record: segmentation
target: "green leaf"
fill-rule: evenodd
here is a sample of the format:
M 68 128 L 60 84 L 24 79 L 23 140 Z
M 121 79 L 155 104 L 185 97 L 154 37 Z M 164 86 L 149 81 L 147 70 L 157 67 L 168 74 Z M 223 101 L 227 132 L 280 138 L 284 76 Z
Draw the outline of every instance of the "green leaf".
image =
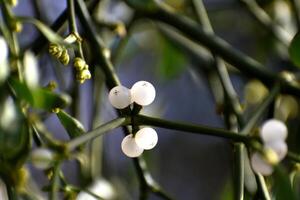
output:
M 57 114 L 58 117 L 61 123 L 64 127 L 68 133 L 70 137 L 70 138 L 74 138 L 79 136 L 85 133 L 86 132 L 82 124 L 75 118 L 74 118 L 67 113 L 62 110 L 60 110 Z
M 53 31 L 47 26 L 40 21 L 33 18 L 27 17 L 17 17 L 17 19 L 24 23 L 28 23 L 32 24 L 47 38 L 50 42 L 60 44 L 69 45 L 68 43 L 64 42 L 63 38 L 61 37 Z
M 294 37 L 291 42 L 290 46 L 289 47 L 289 53 L 291 61 L 298 67 L 300 67 L 300 32 L 298 32 Z
M 10 83 L 17 97 L 25 101 L 30 104 L 33 108 L 44 109 L 50 111 L 53 109 L 58 108 L 63 108 L 70 104 L 70 98 L 68 95 L 64 94 L 58 94 L 54 93 L 49 90 L 41 88 L 30 88 L 24 83 L 22 83 L 16 80 L 11 79 Z
M 278 200 L 286 200 L 284 199 L 292 200 L 296 200 L 296 197 L 294 192 L 292 189 L 291 184 L 289 179 L 289 175 L 281 168 L 280 167 L 276 167 L 275 169 L 274 176 L 275 180 L 274 185 L 274 191 L 275 199 Z
M 161 47 L 161 53 L 160 51 L 161 58 L 159 59 L 158 66 L 158 72 L 161 77 L 166 79 L 170 79 L 177 78 L 185 69 L 186 60 L 184 54 L 174 45 L 170 42 L 162 38 Z

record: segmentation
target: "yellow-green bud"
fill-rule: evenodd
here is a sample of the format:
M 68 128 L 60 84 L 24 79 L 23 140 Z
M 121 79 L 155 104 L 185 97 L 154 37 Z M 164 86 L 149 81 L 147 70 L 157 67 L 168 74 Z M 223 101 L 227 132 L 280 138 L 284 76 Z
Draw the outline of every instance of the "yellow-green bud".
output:
M 54 91 L 57 87 L 57 83 L 53 80 L 51 80 L 46 87 L 48 89 L 51 91 Z
M 63 65 L 67 65 L 69 63 L 70 59 L 67 49 L 63 49 L 61 56 L 60 55 L 59 60 Z
M 89 70 L 87 69 L 83 69 L 85 70 L 81 71 L 80 75 L 81 73 L 81 77 L 83 77 L 85 79 L 90 79 L 91 78 L 91 74 Z
M 80 83 L 84 83 L 84 81 L 91 78 L 91 74 L 89 70 L 87 69 L 85 69 L 83 70 L 78 73 L 77 72 L 76 78 Z
M 82 58 L 78 57 L 75 58 L 73 64 L 74 62 L 74 66 L 77 71 L 80 71 L 84 69 L 86 64 L 86 63 Z
M 48 50 L 50 54 L 57 58 L 59 58 L 62 54 L 63 49 L 62 48 L 60 45 L 53 43 L 52 42 L 49 46 Z

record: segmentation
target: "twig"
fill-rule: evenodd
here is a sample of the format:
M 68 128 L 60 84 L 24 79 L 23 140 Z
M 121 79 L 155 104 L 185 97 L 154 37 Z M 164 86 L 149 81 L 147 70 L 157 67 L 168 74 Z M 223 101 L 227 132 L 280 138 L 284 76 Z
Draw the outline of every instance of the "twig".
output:
M 295 18 L 295 20 L 297 24 L 298 30 L 300 29 L 300 1 L 298 0 L 290 0 L 292 7 Z
M 279 85 L 277 84 L 276 84 L 265 99 L 258 107 L 253 113 L 253 114 L 248 121 L 245 127 L 242 129 L 241 134 L 244 135 L 248 135 L 253 128 L 257 123 L 258 121 L 261 117 L 266 111 L 269 106 L 274 100 L 279 93 L 280 89 Z
M 260 194 L 261 194 L 263 199 L 266 200 L 271 200 L 270 195 L 268 191 L 268 189 L 266 185 L 264 177 L 260 174 L 256 174 L 255 177 L 257 181 Z
M 223 106 L 227 106 L 224 104 L 229 103 L 230 109 L 224 109 L 229 112 L 224 115 L 226 119 L 224 120 L 228 121 L 229 129 L 233 130 L 237 130 L 237 123 L 230 120 L 231 115 L 232 111 L 237 120 L 240 127 L 244 125 L 241 113 L 241 106 L 237 95 L 230 80 L 228 72 L 224 61 L 216 55 L 212 54 L 215 60 L 215 64 L 216 70 L 222 86 L 225 95 L 223 98 Z M 234 193 L 235 195 L 235 199 L 239 199 L 242 200 L 244 197 L 244 156 L 243 152 L 244 146 L 241 142 L 240 144 L 234 144 L 233 149 L 234 147 L 234 168 L 236 169 L 234 172 L 235 182 L 235 189 Z M 214 35 L 214 31 L 211 24 L 206 10 L 202 0 L 192 0 L 198 19 L 202 25 L 205 31 Z
M 134 117 L 134 119 L 135 123 L 139 125 L 147 125 L 159 127 L 174 130 L 182 131 L 191 133 L 207 135 L 219 137 L 228 139 L 232 140 L 236 142 L 242 142 L 246 144 L 247 144 L 254 138 L 247 136 L 236 134 L 236 132 L 232 131 L 225 130 L 220 128 L 216 128 L 199 125 L 192 124 L 188 123 L 172 121 L 158 118 L 141 115 L 138 115 Z
M 125 118 L 117 118 L 106 123 L 85 134 L 73 139 L 74 140 L 69 141 L 66 145 L 67 150 L 71 151 L 72 150 L 81 145 L 91 140 L 104 134 L 109 131 L 121 126 L 124 126 L 129 124 L 129 120 L 128 120 Z
M 260 80 L 270 87 L 273 84 L 278 81 L 281 83 L 283 92 L 295 95 L 299 97 L 300 95 L 300 89 L 299 85 L 292 84 L 284 79 L 279 75 L 265 68 L 262 64 L 250 57 L 239 51 L 234 48 L 229 44 L 222 39 L 212 34 L 206 32 L 193 21 L 183 17 L 175 14 L 160 7 L 154 9 L 148 10 L 142 9 L 134 4 L 133 1 L 125 1 L 143 16 L 151 19 L 160 21 L 170 25 L 174 27 L 195 41 L 200 43 L 207 47 L 214 53 L 218 55 L 241 71 L 248 77 L 254 77 Z
M 59 176 L 60 172 L 60 162 L 59 162 L 55 164 L 53 168 L 53 173 L 51 179 L 51 190 L 49 194 L 49 199 L 52 200 L 58 200 L 58 193 L 60 185 L 59 186 L 60 182 Z
M 276 24 L 264 10 L 259 6 L 255 0 L 239 0 L 247 9 L 252 16 L 262 25 L 264 26 L 266 30 L 267 30 L 280 42 L 287 47 L 288 47 L 290 42 L 292 38 L 291 34 L 290 34 L 282 27 L 278 24 Z
M 138 176 L 140 180 L 141 185 L 140 186 L 142 191 L 140 195 L 140 200 L 145 199 L 147 198 L 148 194 L 148 189 L 155 194 L 167 200 L 172 200 L 172 199 L 167 193 L 163 191 L 157 183 L 153 179 L 150 173 L 144 160 L 145 159 L 141 159 L 141 157 L 137 157 L 139 158 L 134 158 L 134 164 L 137 170 Z
M 94 50 L 94 54 L 97 58 L 96 63 L 97 61 L 97 66 L 101 66 L 101 68 L 103 71 L 105 75 L 107 88 L 110 89 L 117 85 L 120 85 L 121 83 L 117 76 L 115 72 L 112 64 L 108 57 L 104 56 L 104 51 L 107 51 L 107 47 L 106 49 L 103 42 L 99 37 L 96 31 L 88 11 L 83 1 L 81 0 L 76 0 L 75 5 L 76 10 L 78 11 L 77 13 L 82 26 L 90 41 L 93 46 Z M 141 176 L 138 172 L 139 171 L 138 167 L 141 167 L 138 162 L 135 166 L 136 171 L 137 171 L 139 177 Z M 124 127 L 123 128 L 124 134 L 129 134 L 128 128 Z M 139 157 L 139 160 L 143 161 L 143 157 Z M 117 111 L 118 115 L 121 116 L 121 112 Z M 150 176 L 151 177 L 149 173 L 148 176 Z M 148 184 L 147 187 L 149 187 Z

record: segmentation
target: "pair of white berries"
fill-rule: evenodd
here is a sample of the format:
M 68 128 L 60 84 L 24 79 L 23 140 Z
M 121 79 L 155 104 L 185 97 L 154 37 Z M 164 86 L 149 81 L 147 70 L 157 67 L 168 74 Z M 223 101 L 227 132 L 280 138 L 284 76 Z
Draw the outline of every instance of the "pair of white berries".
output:
M 156 132 L 153 128 L 147 127 L 138 130 L 135 135 L 131 134 L 124 137 L 121 144 L 121 148 L 124 154 L 128 156 L 129 157 L 136 157 L 140 156 L 143 152 L 145 150 L 149 150 L 155 147 L 158 141 L 158 137 Z
M 276 154 L 278 163 L 280 161 L 286 156 L 288 149 L 287 145 L 285 141 L 286 138 L 288 133 L 288 130 L 285 124 L 281 121 L 275 119 L 271 119 L 271 120 L 266 121 L 261 128 L 260 133 L 260 137 L 262 138 L 264 145 L 265 150 L 270 150 L 274 152 Z M 273 170 L 273 166 L 260 154 L 256 151 L 251 157 L 251 164 L 253 169 L 256 173 L 260 173 L 263 175 L 268 175 L 272 174 Z
M 123 109 L 127 107 L 134 102 L 142 106 L 146 106 L 150 104 L 154 101 L 156 93 L 154 86 L 150 83 L 146 81 L 138 81 L 133 85 L 131 89 L 129 89 L 123 86 L 117 86 L 111 89 L 109 93 L 109 100 L 110 102 L 113 106 L 114 107 L 118 109 Z

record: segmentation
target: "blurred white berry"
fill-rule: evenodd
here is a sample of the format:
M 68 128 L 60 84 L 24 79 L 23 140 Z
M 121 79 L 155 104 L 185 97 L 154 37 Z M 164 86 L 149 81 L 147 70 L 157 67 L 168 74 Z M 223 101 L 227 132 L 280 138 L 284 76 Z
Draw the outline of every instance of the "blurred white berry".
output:
M 282 140 L 275 140 L 277 141 L 273 141 L 266 143 L 265 144 L 265 148 L 269 148 L 273 150 L 277 155 L 279 160 L 282 160 L 286 155 L 288 151 L 288 149 L 287 144 Z
M 150 104 L 154 101 L 156 94 L 156 92 L 154 86 L 150 83 L 146 81 L 138 81 L 132 86 L 131 90 L 132 100 L 138 104 L 144 106 L 146 106 Z
M 141 148 L 148 150 L 154 148 L 156 145 L 158 141 L 158 137 L 156 131 L 154 129 L 147 127 L 145 128 L 143 128 L 138 131 L 135 136 L 135 141 L 137 145 Z
M 28 51 L 24 53 L 24 77 L 26 82 L 29 87 L 34 87 L 38 86 L 39 78 L 39 74 L 37 61 L 35 56 L 32 52 Z
M 35 149 L 31 154 L 31 161 L 34 166 L 39 169 L 46 169 L 50 167 L 52 163 L 54 158 L 54 154 L 50 150 L 43 148 L 37 148 L 39 149 Z
M 1 178 L 0 179 L 0 199 L 3 200 L 9 200 L 7 190 L 6 188 L 8 187 L 6 185 Z
M 125 136 L 121 144 L 121 146 L 123 153 L 129 157 L 136 157 L 140 156 L 143 153 L 144 149 L 140 147 L 136 144 L 135 140 L 132 134 Z
M 7 98 L 3 104 L 3 106 L 0 110 L 0 127 L 7 131 L 11 131 L 12 132 L 17 130 L 18 126 L 16 126 L 16 122 L 18 119 L 18 114 L 16 108 L 16 107 L 12 98 Z
M 0 36 L 0 82 L 3 82 L 7 76 L 9 72 L 8 61 L 7 63 L 8 52 L 8 48 L 4 38 Z
M 271 120 L 266 121 L 261 128 L 260 133 L 260 135 L 262 139 L 265 143 L 277 140 L 285 140 L 287 136 L 288 132 L 286 125 L 281 121 L 275 119 L 271 119 Z
M 2 37 L 0 37 L 0 51 L 1 49 L 0 58 L 0 63 L 2 63 L 6 61 L 8 54 L 8 49 L 5 39 Z
M 116 192 L 111 183 L 106 180 L 101 178 L 96 180 L 95 181 L 92 185 L 87 188 L 87 190 L 93 193 L 106 200 L 115 199 L 116 197 Z M 84 191 L 81 191 L 78 195 L 76 199 L 77 200 L 96 200 L 99 199 L 91 195 Z
M 256 152 L 257 153 L 252 154 L 251 159 L 251 165 L 254 172 L 259 173 L 263 175 L 267 176 L 273 173 L 273 168 L 270 164 L 266 162 L 260 154 Z
M 131 94 L 129 89 L 123 86 L 117 86 L 113 88 L 112 88 L 109 93 L 109 100 L 112 105 L 116 108 L 118 109 L 122 109 L 125 108 L 131 104 Z

